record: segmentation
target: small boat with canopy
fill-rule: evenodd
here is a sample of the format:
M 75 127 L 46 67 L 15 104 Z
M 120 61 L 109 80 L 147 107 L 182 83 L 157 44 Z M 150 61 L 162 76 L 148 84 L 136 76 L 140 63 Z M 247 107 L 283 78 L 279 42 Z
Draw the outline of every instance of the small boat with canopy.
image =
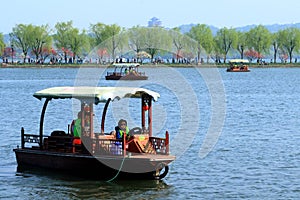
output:
M 139 72 L 139 68 L 140 64 L 138 63 L 115 63 L 111 65 L 113 66 L 114 70 L 113 72 L 107 72 L 107 74 L 105 77 L 106 80 L 147 80 L 148 78 L 149 77 L 145 75 L 145 72 Z
M 249 65 L 249 61 L 244 59 L 233 59 L 229 61 L 229 67 L 227 68 L 227 72 L 250 72 Z
M 21 146 L 14 149 L 18 166 L 18 171 L 35 168 L 39 168 L 69 173 L 82 177 L 87 177 L 95 179 L 106 180 L 110 179 L 114 177 L 118 179 L 162 179 L 168 172 L 168 165 L 175 160 L 175 156 L 169 154 L 169 134 L 167 130 L 164 137 L 154 137 L 152 131 L 152 103 L 158 100 L 160 96 L 157 92 L 142 88 L 122 87 L 82 87 L 57 87 L 49 88 L 36 92 L 33 96 L 40 100 L 45 100 L 40 119 L 39 134 L 25 133 L 25 129 L 21 127 Z M 72 99 L 74 98 L 80 101 L 81 133 L 80 137 L 74 136 L 70 131 L 69 125 L 67 130 L 54 130 L 44 134 L 44 124 L 47 106 L 50 101 L 58 99 Z M 128 138 L 123 133 L 123 137 L 119 139 L 105 129 L 105 124 L 106 112 L 111 102 L 115 103 L 124 98 L 140 99 L 141 121 L 140 127 L 131 128 Z M 100 104 L 104 104 L 103 107 L 100 130 L 96 130 L 94 126 L 94 108 Z

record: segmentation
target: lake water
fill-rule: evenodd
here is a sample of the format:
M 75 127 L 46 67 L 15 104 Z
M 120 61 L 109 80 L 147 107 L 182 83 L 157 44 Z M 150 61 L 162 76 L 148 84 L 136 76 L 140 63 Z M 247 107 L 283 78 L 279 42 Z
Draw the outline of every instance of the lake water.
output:
M 86 70 L 72 69 L 33 69 L 0 69 L 0 110 L 2 116 L 0 133 L 1 137 L 0 150 L 0 199 L 300 199 L 300 119 L 299 115 L 300 101 L 300 69 L 282 68 L 254 69 L 249 73 L 226 73 L 224 69 L 164 68 L 145 68 L 146 73 L 150 76 L 148 81 L 128 81 L 124 82 L 104 81 L 103 70 L 93 69 Z M 117 181 L 111 182 L 83 180 L 72 177 L 50 173 L 45 171 L 16 173 L 17 166 L 13 149 L 20 145 L 20 130 L 23 125 L 27 133 L 38 133 L 40 113 L 43 103 L 31 96 L 34 92 L 48 87 L 82 85 L 89 83 L 105 86 L 125 85 L 146 87 L 162 94 L 154 108 L 154 133 L 163 136 L 165 129 L 169 131 L 171 139 L 171 153 L 178 157 L 170 166 L 169 174 L 161 181 Z M 52 100 L 49 104 L 45 120 L 45 134 L 54 129 L 67 130 L 67 124 L 73 119 L 73 101 Z M 129 126 L 135 126 L 139 120 L 134 104 L 130 104 L 127 110 L 129 114 Z M 117 107 L 110 109 L 111 116 L 105 127 L 109 130 L 123 113 L 114 112 Z M 205 148 L 205 143 L 211 148 Z

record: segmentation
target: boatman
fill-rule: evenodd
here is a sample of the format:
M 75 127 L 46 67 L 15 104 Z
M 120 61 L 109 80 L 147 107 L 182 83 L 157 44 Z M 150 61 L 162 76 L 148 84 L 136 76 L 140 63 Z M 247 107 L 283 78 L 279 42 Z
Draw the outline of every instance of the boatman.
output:
M 71 128 L 71 133 L 72 133 L 74 137 L 81 137 L 81 112 L 82 111 L 78 112 L 78 116 L 77 119 L 72 121 Z

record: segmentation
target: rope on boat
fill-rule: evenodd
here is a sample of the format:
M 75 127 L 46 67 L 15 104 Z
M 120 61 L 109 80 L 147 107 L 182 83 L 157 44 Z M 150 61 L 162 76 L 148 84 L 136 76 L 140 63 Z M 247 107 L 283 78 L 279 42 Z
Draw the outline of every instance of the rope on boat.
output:
M 117 178 L 123 166 L 126 156 L 124 156 L 121 164 L 119 169 L 117 173 L 114 177 L 109 180 L 105 181 L 107 182 L 111 182 Z

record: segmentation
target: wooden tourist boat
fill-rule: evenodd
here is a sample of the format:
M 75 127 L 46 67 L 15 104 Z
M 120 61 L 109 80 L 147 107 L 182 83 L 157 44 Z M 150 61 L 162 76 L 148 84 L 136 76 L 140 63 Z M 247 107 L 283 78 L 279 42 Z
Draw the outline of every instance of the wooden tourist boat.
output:
M 227 68 L 227 72 L 250 72 L 249 65 L 249 61 L 244 59 L 233 59 L 229 61 L 230 66 Z
M 107 180 L 112 178 L 125 179 L 162 179 L 168 172 L 168 164 L 173 161 L 176 157 L 169 154 L 169 135 L 166 130 L 165 138 L 161 138 L 152 136 L 152 101 L 156 101 L 161 96 L 157 93 L 143 88 L 119 87 L 55 87 L 36 92 L 33 96 L 41 100 L 45 99 L 40 119 L 40 123 L 39 134 L 31 134 L 25 133 L 24 128 L 21 129 L 21 146 L 14 149 L 18 166 L 18 171 L 22 171 L 35 168 L 53 170 L 77 175 L 75 176 L 86 177 Z M 112 134 L 104 129 L 106 113 L 110 102 L 114 102 L 122 98 L 141 98 L 141 127 L 132 128 L 129 133 L 130 137 L 125 137 L 126 134 L 119 140 Z M 55 130 L 49 135 L 44 135 L 43 127 L 46 110 L 48 104 L 51 100 L 60 99 L 70 99 L 73 98 L 80 100 L 81 106 L 81 110 L 79 116 L 82 119 L 79 126 L 81 129 L 81 137 L 75 137 L 70 131 L 69 126 L 67 133 L 63 130 Z M 97 132 L 94 128 L 93 118 L 94 114 L 93 107 L 101 103 L 104 103 L 101 122 L 101 129 Z
M 115 67 L 113 72 L 107 72 L 107 75 L 105 76 L 106 80 L 147 80 L 148 78 L 149 77 L 145 75 L 145 72 L 139 72 L 138 69 L 140 65 L 139 63 L 115 63 L 111 66 Z

